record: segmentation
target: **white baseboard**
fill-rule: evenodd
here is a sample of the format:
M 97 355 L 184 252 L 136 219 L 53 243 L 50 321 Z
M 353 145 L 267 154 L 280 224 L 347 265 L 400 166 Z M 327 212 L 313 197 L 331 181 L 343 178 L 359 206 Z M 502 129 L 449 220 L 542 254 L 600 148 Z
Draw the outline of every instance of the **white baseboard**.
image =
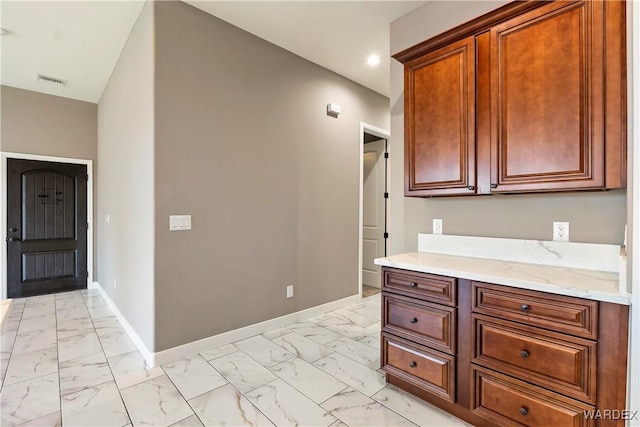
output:
M 165 350 L 155 353 L 153 362 L 157 365 L 160 365 L 184 358 L 196 355 L 200 352 L 228 344 L 273 330 L 294 323 L 306 320 L 319 315 L 355 304 L 362 300 L 361 295 L 354 295 L 349 297 L 327 303 L 300 311 L 233 330 Z
M 148 349 L 142 340 L 128 322 L 111 299 L 98 282 L 94 282 L 88 286 L 88 289 L 97 289 L 103 297 L 109 307 L 113 312 L 127 333 L 143 356 L 148 363 L 152 366 L 155 366 L 150 363 L 154 360 L 154 353 Z
M 149 366 L 153 367 L 172 362 L 184 358 L 193 356 L 201 352 L 257 335 L 294 323 L 306 320 L 319 315 L 355 304 L 362 300 L 361 295 L 355 295 L 279 317 L 243 327 L 158 352 L 153 352 L 149 350 L 106 293 L 97 282 L 93 282 L 88 289 L 98 289 L 103 297 L 147 362 Z

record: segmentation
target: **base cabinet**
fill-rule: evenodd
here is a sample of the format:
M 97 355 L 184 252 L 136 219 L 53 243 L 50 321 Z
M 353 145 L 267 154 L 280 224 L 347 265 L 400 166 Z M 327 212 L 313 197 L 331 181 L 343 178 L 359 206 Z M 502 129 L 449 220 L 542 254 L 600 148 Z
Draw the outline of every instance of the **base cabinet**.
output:
M 504 286 L 383 267 L 381 366 L 388 381 L 476 426 L 624 426 L 624 420 L 593 419 L 590 414 L 612 410 L 624 411 L 626 403 L 627 342 L 629 306 L 556 295 Z M 439 284 L 435 292 L 425 292 L 424 284 Z

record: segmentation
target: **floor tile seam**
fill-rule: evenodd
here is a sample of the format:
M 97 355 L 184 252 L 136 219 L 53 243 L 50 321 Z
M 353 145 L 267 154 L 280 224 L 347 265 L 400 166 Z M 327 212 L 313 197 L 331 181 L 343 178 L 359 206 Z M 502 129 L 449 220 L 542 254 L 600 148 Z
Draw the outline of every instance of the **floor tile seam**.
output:
M 246 353 L 240 350 L 212 359 L 207 362 L 215 371 L 221 375 L 227 380 L 229 384 L 233 384 L 230 380 L 214 366 L 211 363 L 211 361 L 224 357 L 226 357 L 235 354 L 233 353 L 241 352 L 247 356 L 247 357 L 253 361 L 259 366 L 275 375 L 275 376 L 279 378 L 279 376 L 271 371 L 270 367 L 276 366 L 282 363 L 284 363 L 291 359 L 286 360 L 275 364 L 268 367 L 263 365 L 255 359 Z M 259 386 L 245 393 L 248 393 L 260 387 Z M 271 382 L 274 380 L 270 381 Z
M 61 370 L 60 352 L 59 347 L 60 339 L 58 333 L 58 323 L 57 316 L 55 316 L 55 322 L 56 344 L 56 351 L 57 367 L 58 389 L 58 410 L 60 414 L 60 421 L 61 425 L 64 425 L 63 419 L 64 413 L 63 415 L 62 402 L 62 383 L 60 374 Z M 54 308 L 58 307 L 54 296 Z
M 349 307 L 345 307 L 344 310 L 346 310 L 350 312 L 364 317 L 368 319 L 372 319 L 373 320 L 374 318 L 368 315 L 362 313 L 358 311 L 351 310 Z M 376 319 L 375 321 L 368 325 L 363 328 L 365 328 L 373 324 L 379 320 Z
M 238 389 L 229 381 L 227 384 L 217 387 L 214 389 L 207 392 L 201 394 L 189 400 L 185 399 L 197 418 L 201 421 L 204 426 L 208 425 L 200 418 L 195 410 L 192 405 L 190 401 L 196 399 L 196 398 L 204 395 L 227 385 L 229 385 L 238 393 L 245 399 L 247 400 L 252 407 L 270 421 L 273 425 L 277 427 L 277 423 L 270 418 L 252 402 L 245 396 L 246 393 L 243 393 Z M 248 393 L 260 387 L 256 387 L 256 388 L 248 392 Z M 272 382 L 276 380 L 270 381 Z
M 187 399 L 178 386 L 174 381 L 166 370 L 165 370 L 164 366 L 160 365 L 159 367 L 161 368 L 164 373 L 164 374 L 175 388 L 184 401 L 188 403 L 190 399 Z M 199 396 L 201 395 L 217 389 L 230 383 L 227 379 L 226 377 L 216 370 L 213 366 L 209 364 L 214 371 L 220 375 L 225 379 L 226 383 L 218 386 L 212 389 L 200 394 Z M 200 356 L 204 361 L 204 358 L 199 354 L 195 356 L 191 356 L 193 357 Z M 160 377 L 156 377 L 148 380 L 146 381 L 150 381 Z M 208 363 L 205 359 L 205 363 L 207 363 L 208 365 Z M 195 415 L 195 411 L 192 410 Z M 182 360 L 184 359 L 179 359 Z
M 115 379 L 111 379 L 111 380 L 104 381 L 97 384 L 92 385 L 83 387 L 78 390 L 74 390 L 74 391 L 66 393 L 63 396 L 61 388 L 61 393 L 60 397 L 61 399 L 80 392 L 85 391 L 89 389 L 101 386 L 108 383 L 113 382 L 116 386 L 117 388 L 117 382 L 116 384 Z
M 20 314 L 20 318 L 18 322 L 18 328 L 16 329 L 16 333 L 12 340 L 11 349 L 9 352 L 9 357 L 6 359 L 7 363 L 7 367 L 4 372 L 0 380 L 1 388 L 0 386 L 0 391 L 5 388 L 5 382 L 6 376 L 9 370 L 9 365 L 13 356 L 13 352 L 17 338 L 19 329 L 22 322 L 23 317 L 24 313 L 24 309 L 26 305 L 26 301 L 22 308 L 22 310 Z
M 297 358 L 301 359 L 308 363 L 312 363 L 323 358 L 335 353 L 336 350 L 334 350 L 326 346 L 328 344 L 321 344 L 314 341 L 315 344 L 316 344 L 329 351 L 329 354 L 320 357 L 312 361 L 309 361 L 303 358 L 299 351 L 297 349 L 295 354 L 283 347 L 278 344 L 271 339 L 267 339 L 270 341 L 292 354 Z M 291 332 L 302 337 L 307 339 L 312 340 L 302 335 L 295 332 Z M 271 365 L 267 368 L 275 366 L 283 362 L 279 362 L 274 365 Z M 277 337 L 273 339 L 277 339 L 282 337 Z
M 236 348 L 261 366 L 267 369 L 268 369 L 272 366 L 274 366 L 291 359 L 291 358 L 266 366 L 261 363 L 254 357 L 250 354 L 243 350 L 235 344 L 238 342 L 253 338 L 259 336 L 263 336 L 260 334 L 241 340 L 237 341 L 233 343 Z M 272 342 L 272 343 L 293 356 L 298 357 L 275 343 Z M 271 342 L 272 341 L 268 339 L 264 337 L 262 337 L 264 338 Z M 229 355 L 224 355 L 227 356 Z
M 103 355 L 115 386 L 129 421 L 129 425 L 130 424 L 134 425 L 128 408 L 125 402 L 120 389 L 115 379 L 115 375 L 111 366 L 108 359 L 102 343 L 97 333 L 95 322 L 89 311 L 90 317 L 92 327 L 93 325 L 93 330 L 97 338 Z M 84 301 L 85 305 L 86 307 L 86 301 Z M 88 305 L 86 310 L 88 311 Z M 97 352 L 93 354 L 99 354 Z M 60 375 L 59 378 L 60 381 Z
M 323 373 L 331 377 L 341 383 L 346 385 L 346 389 L 347 388 L 351 387 L 342 380 L 329 372 L 326 371 L 320 367 L 315 365 L 316 362 L 332 355 L 337 352 L 334 351 L 330 354 L 319 359 L 313 362 L 308 362 L 300 358 L 302 361 L 319 370 Z M 310 397 L 305 394 L 287 381 L 279 375 L 271 370 L 272 369 L 267 368 L 271 372 L 279 378 L 286 382 L 305 396 L 310 399 Z M 276 365 L 271 366 L 273 367 L 289 361 L 284 361 Z M 258 388 L 260 387 L 255 387 Z
M 334 353 L 337 353 L 349 359 L 354 362 L 355 362 L 364 367 L 373 371 L 377 371 L 377 369 L 374 369 L 366 365 L 344 353 L 339 350 L 334 350 Z M 364 345 L 366 344 L 361 344 Z
M 319 407 L 327 413 L 329 412 L 325 410 L 317 404 L 309 397 L 288 383 L 283 379 L 276 375 L 277 378 L 267 383 L 255 388 L 252 390 L 245 393 L 241 393 L 245 399 L 246 399 L 259 411 L 270 421 L 271 421 L 274 426 L 278 427 L 278 424 L 249 399 L 246 395 L 260 388 L 268 385 L 280 380 L 284 382 L 295 390 L 301 394 L 315 405 Z
M 386 383 L 384 387 L 375 393 L 371 396 L 369 396 L 369 398 L 378 403 L 384 407 L 400 416 L 413 424 L 419 426 L 420 424 L 411 420 L 404 415 L 403 415 L 399 412 L 389 406 L 386 405 L 382 402 L 373 398 L 373 396 L 386 388 L 390 385 L 393 385 L 389 383 Z M 432 410 L 434 409 L 427 407 L 427 409 Z M 430 404 L 431 403 L 427 402 L 426 403 L 430 405 Z
M 6 381 L 3 385 L 2 389 L 4 390 L 5 387 L 9 387 L 33 380 L 39 379 L 46 376 L 52 375 L 57 372 L 59 378 L 59 370 L 56 370 L 56 372 L 50 372 L 39 375 L 35 377 L 28 378 L 23 380 L 12 383 L 6 384 Z M 7 370 L 8 372 L 8 368 L 7 366 Z

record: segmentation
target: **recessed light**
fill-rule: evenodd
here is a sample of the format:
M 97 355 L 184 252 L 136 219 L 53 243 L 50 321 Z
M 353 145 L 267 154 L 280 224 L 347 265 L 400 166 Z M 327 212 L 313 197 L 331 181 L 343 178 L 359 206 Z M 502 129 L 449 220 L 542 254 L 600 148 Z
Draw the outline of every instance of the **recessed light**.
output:
M 367 62 L 368 65 L 373 66 L 378 65 L 381 61 L 380 56 L 375 54 L 373 54 L 368 57 Z
M 9 31 L 8 30 L 4 28 L 0 28 L 0 36 L 3 36 L 9 34 Z

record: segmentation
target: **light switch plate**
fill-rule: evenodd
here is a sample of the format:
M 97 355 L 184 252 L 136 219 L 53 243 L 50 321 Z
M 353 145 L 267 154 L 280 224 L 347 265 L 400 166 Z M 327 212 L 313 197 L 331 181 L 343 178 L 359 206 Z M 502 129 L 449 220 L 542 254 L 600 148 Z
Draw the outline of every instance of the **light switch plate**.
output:
M 191 215 L 170 215 L 169 220 L 170 218 L 169 231 L 180 231 L 191 230 Z

